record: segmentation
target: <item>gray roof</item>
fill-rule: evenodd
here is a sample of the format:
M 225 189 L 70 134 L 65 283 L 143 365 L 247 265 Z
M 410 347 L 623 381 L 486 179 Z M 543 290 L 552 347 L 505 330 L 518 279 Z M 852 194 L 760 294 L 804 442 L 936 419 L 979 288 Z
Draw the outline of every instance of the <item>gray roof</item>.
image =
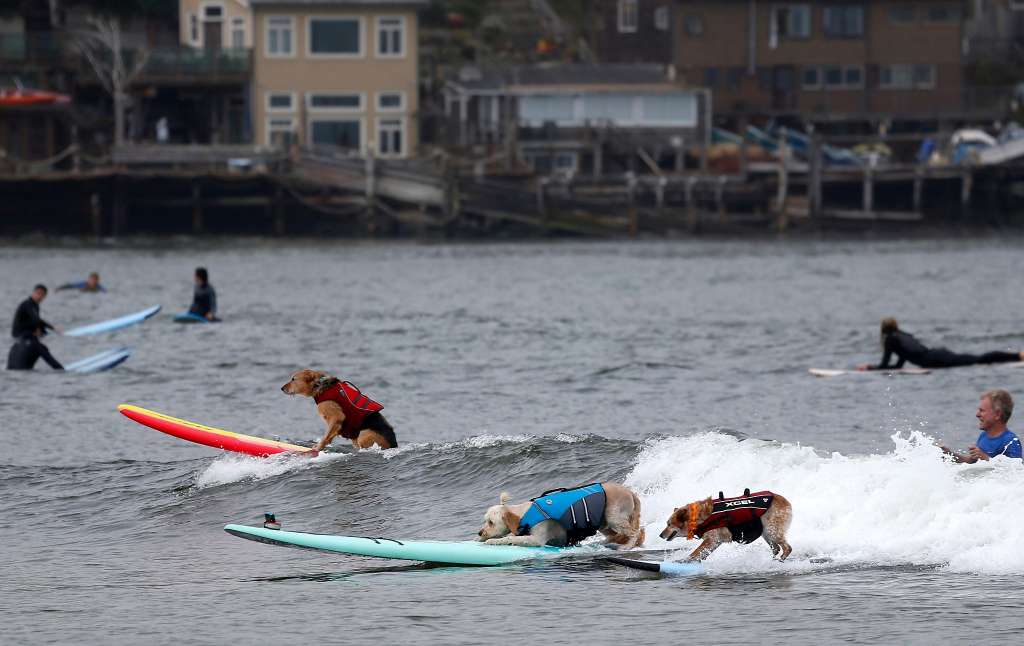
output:
M 469 91 L 492 91 L 514 86 L 609 85 L 644 85 L 672 83 L 665 65 L 655 64 L 568 64 L 556 63 L 502 67 L 488 67 L 466 66 L 456 72 L 450 79 L 449 83 Z
M 326 6 L 349 7 L 405 7 L 409 6 L 424 7 L 430 4 L 430 0 L 249 0 L 251 6 Z

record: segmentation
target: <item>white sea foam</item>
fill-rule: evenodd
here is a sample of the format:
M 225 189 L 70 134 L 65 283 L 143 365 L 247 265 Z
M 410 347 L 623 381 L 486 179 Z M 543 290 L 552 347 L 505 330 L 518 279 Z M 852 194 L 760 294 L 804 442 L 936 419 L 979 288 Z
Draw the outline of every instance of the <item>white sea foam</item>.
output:
M 265 458 L 260 458 L 234 453 L 224 453 L 196 476 L 196 487 L 201 488 L 228 484 L 245 480 L 256 481 L 294 471 L 312 468 L 331 462 L 348 458 L 351 454 L 339 453 L 322 453 L 312 458 L 301 455 L 279 454 Z
M 1020 460 L 1000 459 L 974 465 L 956 465 L 944 459 L 929 437 L 918 431 L 892 435 L 894 449 L 887 454 L 849 457 L 836 453 L 821 455 L 809 447 L 752 440 L 743 441 L 725 434 L 709 433 L 653 441 L 644 448 L 625 483 L 639 493 L 644 505 L 642 519 L 647 531 L 646 548 L 671 547 L 694 549 L 696 541 L 663 542 L 658 536 L 673 508 L 723 491 L 727 497 L 740 494 L 746 486 L 753 491 L 766 489 L 784 495 L 793 504 L 793 520 L 788 536 L 800 564 L 776 564 L 763 540 L 749 546 L 728 544 L 718 549 L 708 560 L 709 569 L 719 572 L 807 568 L 807 556 L 831 557 L 830 567 L 849 565 L 913 565 L 942 567 L 954 572 L 1024 574 L 1024 519 L 1019 512 L 1019 496 L 1024 487 L 1024 468 Z

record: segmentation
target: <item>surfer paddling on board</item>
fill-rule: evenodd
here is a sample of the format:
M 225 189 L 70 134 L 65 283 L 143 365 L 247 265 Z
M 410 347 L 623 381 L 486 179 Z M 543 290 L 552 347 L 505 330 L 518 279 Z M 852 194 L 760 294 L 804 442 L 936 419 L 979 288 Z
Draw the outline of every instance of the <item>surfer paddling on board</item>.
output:
M 12 325 L 12 337 L 16 340 L 9 352 L 7 370 L 32 370 L 40 357 L 55 370 L 62 370 L 63 366 L 51 355 L 47 347 L 39 339 L 49 329 L 60 330 L 40 317 L 40 305 L 47 295 L 47 287 L 39 283 L 34 288 L 30 296 L 20 304 L 16 311 Z
M 65 284 L 58 287 L 56 291 L 73 290 L 77 290 L 83 292 L 95 293 L 107 291 L 100 283 L 100 278 L 98 272 L 91 272 L 88 276 L 87 280 L 79 282 Z
M 900 330 L 896 319 L 888 317 L 882 319 L 880 328 L 883 351 L 883 356 L 879 365 L 863 364 L 858 366 L 858 370 L 882 370 L 901 369 L 907 361 L 923 368 L 943 368 L 973 365 L 1024 361 L 1024 352 L 1014 352 L 994 351 L 979 355 L 955 353 L 945 348 L 928 348 L 909 333 Z M 897 356 L 895 365 L 889 365 L 893 354 Z
M 975 445 L 971 446 L 966 453 L 958 453 L 944 445 L 940 447 L 944 453 L 953 456 L 954 461 L 960 463 L 974 463 L 980 460 L 985 461 L 1000 455 L 1010 458 L 1022 459 L 1021 443 L 1018 437 L 1006 428 L 1013 411 L 1013 399 L 1006 390 L 991 390 L 982 394 L 976 414 L 981 432 Z
M 213 287 L 209 282 L 208 271 L 203 267 L 199 267 L 195 269 L 194 280 L 195 284 L 194 293 L 194 299 L 189 309 L 189 313 L 205 318 L 211 322 L 219 320 L 216 315 L 217 311 L 216 293 Z

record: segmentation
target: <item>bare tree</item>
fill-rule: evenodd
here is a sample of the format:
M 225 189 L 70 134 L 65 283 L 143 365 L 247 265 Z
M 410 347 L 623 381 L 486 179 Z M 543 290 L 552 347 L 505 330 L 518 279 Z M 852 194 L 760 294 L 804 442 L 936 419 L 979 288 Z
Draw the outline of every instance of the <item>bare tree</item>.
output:
M 150 52 L 145 48 L 134 50 L 130 55 L 123 49 L 120 22 L 115 16 L 94 17 L 89 20 L 92 30 L 79 33 L 75 40 L 78 48 L 89 62 L 100 82 L 112 98 L 115 122 L 114 145 L 119 146 L 125 144 L 125 113 L 129 101 L 128 90 L 132 82 L 142 71 L 148 61 Z

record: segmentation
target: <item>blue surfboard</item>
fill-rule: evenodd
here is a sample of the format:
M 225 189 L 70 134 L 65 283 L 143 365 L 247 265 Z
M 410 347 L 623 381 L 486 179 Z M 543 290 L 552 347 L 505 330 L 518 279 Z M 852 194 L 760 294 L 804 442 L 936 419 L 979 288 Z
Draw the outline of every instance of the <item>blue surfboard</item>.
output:
M 158 313 L 161 309 L 161 305 L 156 305 L 144 310 L 131 314 L 97 323 L 74 328 L 65 332 L 64 336 L 77 337 L 91 335 L 118 330 L 142 322 Z
M 176 323 L 183 323 L 188 324 L 197 323 L 195 324 L 204 323 L 209 323 L 213 322 L 199 315 L 189 312 L 183 312 L 174 316 L 173 321 Z
M 124 362 L 130 357 L 132 352 L 131 348 L 125 347 L 121 347 L 111 349 L 106 351 L 69 364 L 65 365 L 65 371 L 69 372 L 84 373 L 90 373 L 108 370 Z

